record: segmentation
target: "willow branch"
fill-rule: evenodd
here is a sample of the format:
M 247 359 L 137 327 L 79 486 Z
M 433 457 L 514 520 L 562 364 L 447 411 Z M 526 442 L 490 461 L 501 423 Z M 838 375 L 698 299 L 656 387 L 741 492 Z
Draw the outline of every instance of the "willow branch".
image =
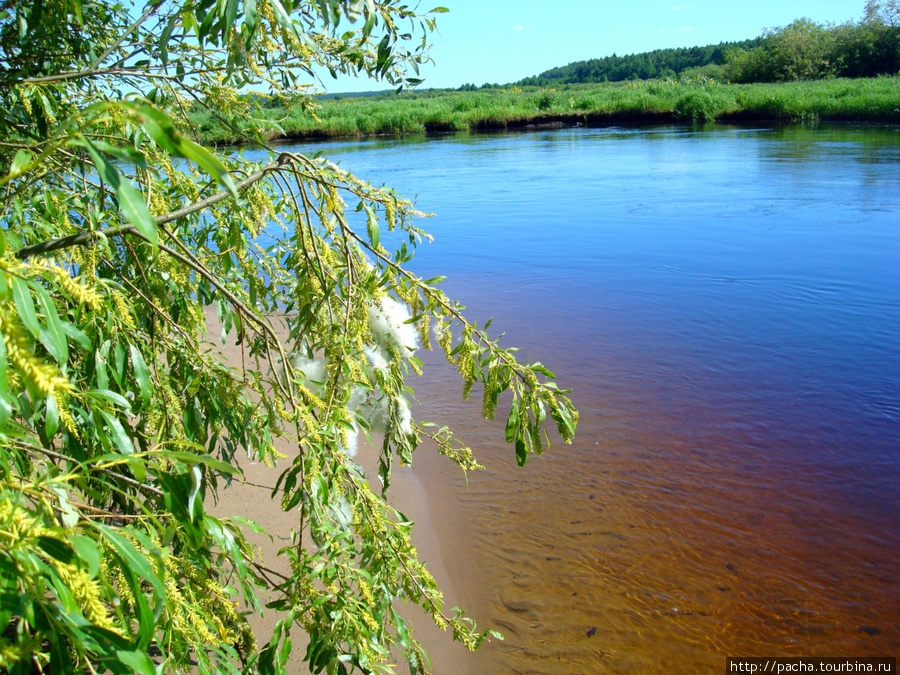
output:
M 158 496 L 163 496 L 164 492 L 152 486 L 106 468 L 94 467 L 91 470 L 105 474 L 122 481 L 140 490 L 149 492 Z M 20 442 L 16 442 L 21 448 L 33 454 L 42 455 L 59 461 L 76 462 L 74 458 L 52 451 L 48 449 L 34 446 Z M 90 465 L 85 464 L 86 467 Z
M 104 69 L 91 68 L 78 71 L 70 71 L 54 75 L 31 78 L 23 80 L 19 83 L 23 85 L 49 83 L 82 78 L 100 75 L 111 75 L 121 77 L 132 77 L 150 79 L 164 79 L 166 80 L 175 79 L 175 76 L 158 73 L 152 73 L 141 70 L 130 68 L 108 68 Z
M 114 51 L 119 47 L 126 38 L 130 35 L 146 20 L 154 13 L 156 12 L 161 4 L 161 1 L 150 5 L 138 19 L 120 35 L 118 39 L 111 45 L 91 64 L 90 69 L 94 70 Z
M 25 260 L 34 255 L 45 254 L 58 250 L 87 244 L 102 235 L 108 237 L 131 235 L 139 235 L 138 231 L 132 226 L 106 228 L 92 232 L 84 232 L 79 234 L 38 243 L 23 247 L 17 250 L 15 254 L 18 259 Z M 208 198 L 169 213 L 156 217 L 155 221 L 157 225 L 163 225 L 205 209 L 231 196 L 230 191 L 222 190 Z M 235 185 L 236 191 L 240 192 L 261 179 L 270 172 L 280 167 L 285 159 L 279 158 Z

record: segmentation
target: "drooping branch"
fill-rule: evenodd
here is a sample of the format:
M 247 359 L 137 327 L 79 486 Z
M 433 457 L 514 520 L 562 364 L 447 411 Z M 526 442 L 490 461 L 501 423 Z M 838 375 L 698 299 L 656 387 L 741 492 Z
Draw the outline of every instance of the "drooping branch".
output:
M 15 256 L 21 260 L 25 260 L 32 256 L 44 254 L 63 249 L 87 244 L 101 236 L 111 237 L 118 236 L 137 235 L 138 231 L 132 226 L 105 228 L 97 231 L 87 232 L 25 246 L 15 251 Z M 155 218 L 156 225 L 163 225 L 203 210 L 229 197 L 231 193 L 225 189 L 208 198 Z M 239 192 L 259 181 L 270 172 L 280 167 L 285 161 L 284 156 L 267 165 L 245 179 L 235 184 L 235 189 Z
M 160 8 L 161 3 L 152 3 L 146 9 L 142 15 L 130 26 L 99 56 L 95 59 L 91 65 L 91 69 L 97 69 L 99 65 L 123 43 L 125 39 L 129 36 L 145 21 Z

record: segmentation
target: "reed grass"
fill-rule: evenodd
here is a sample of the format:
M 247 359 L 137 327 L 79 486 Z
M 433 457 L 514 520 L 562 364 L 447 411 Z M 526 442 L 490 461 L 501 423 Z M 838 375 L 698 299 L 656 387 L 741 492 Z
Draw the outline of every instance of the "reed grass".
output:
M 260 106 L 256 118 L 240 118 L 229 122 L 245 131 L 256 130 L 267 138 L 310 139 L 379 135 L 521 128 L 533 125 L 575 125 L 600 126 L 614 124 L 729 121 L 752 122 L 846 121 L 885 123 L 900 123 L 900 76 L 865 79 L 839 79 L 767 84 L 725 84 L 704 78 L 692 80 L 641 81 L 568 86 L 558 89 L 514 87 L 473 91 L 434 90 L 369 97 L 339 97 L 320 100 L 317 111 Z M 206 111 L 194 111 L 189 116 L 194 137 L 205 143 L 228 143 L 237 140 L 237 134 Z

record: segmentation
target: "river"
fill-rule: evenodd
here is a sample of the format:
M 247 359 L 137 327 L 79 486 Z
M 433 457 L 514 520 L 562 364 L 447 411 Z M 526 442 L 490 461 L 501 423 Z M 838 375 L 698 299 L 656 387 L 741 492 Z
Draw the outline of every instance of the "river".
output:
M 488 469 L 462 478 L 448 466 L 427 460 L 433 516 L 460 600 L 479 624 L 498 628 L 507 638 L 473 659 L 473 672 L 570 673 L 723 673 L 725 656 L 896 656 L 900 640 L 900 181 L 900 129 L 848 127 L 712 128 L 570 129 L 524 133 L 336 142 L 295 148 L 325 154 L 361 177 L 393 187 L 436 215 L 422 224 L 436 239 L 421 247 L 410 267 L 425 276 L 446 275 L 445 292 L 463 301 L 479 322 L 491 317 L 506 342 L 554 370 L 583 413 L 574 445 L 558 444 L 520 470 L 503 441 L 503 424 L 482 421 L 476 395 L 470 405 L 459 401 L 460 385 L 434 355 L 427 358 L 432 374 L 411 383 L 418 393 L 418 418 L 435 417 L 457 428 Z

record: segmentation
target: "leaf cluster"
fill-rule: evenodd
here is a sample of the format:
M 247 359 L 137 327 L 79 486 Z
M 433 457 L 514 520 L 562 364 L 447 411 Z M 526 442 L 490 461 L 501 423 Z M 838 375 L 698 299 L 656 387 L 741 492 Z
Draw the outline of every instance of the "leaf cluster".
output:
M 506 428 L 520 463 L 547 443 L 540 432 L 548 414 L 569 441 L 578 415 L 541 364 L 520 364 L 438 288 L 440 279 L 422 280 L 404 268 L 425 235 L 415 205 L 390 190 L 361 180 L 324 158 L 275 151 L 260 165 L 204 148 L 186 137 L 188 106 L 202 106 L 226 125 L 233 116 L 253 114 L 253 99 L 238 92 L 257 85 L 273 97 L 303 96 L 303 78 L 322 66 L 338 72 L 363 72 L 401 84 L 424 58 L 432 20 L 393 0 L 215 0 L 155 1 L 140 9 L 107 2 L 33 0 L 6 4 L 0 11 L 0 57 L 8 67 L 0 81 L 0 537 L 0 670 L 11 672 L 285 672 L 298 629 L 310 638 L 305 660 L 315 672 L 390 672 L 401 654 L 414 672 L 428 672 L 428 659 L 403 616 L 402 603 L 414 602 L 470 649 L 490 636 L 457 611 L 449 611 L 410 542 L 411 522 L 386 503 L 393 462 L 411 463 L 418 444 L 427 437 L 466 471 L 478 467 L 470 451 L 439 423 L 411 420 L 406 374 L 422 369 L 412 342 L 439 343 L 469 388 L 479 381 L 488 417 L 508 390 L 514 403 Z M 293 514 L 298 525 L 282 549 L 289 574 L 265 566 L 247 534 L 267 530 L 240 515 L 214 516 L 206 507 L 241 477 L 244 458 L 281 466 L 280 478 L 271 488 L 272 508 Z M 381 434 L 378 483 L 352 460 L 357 433 Z M 257 634 L 251 617 L 266 610 L 278 613 L 273 634 Z M 226 362 L 220 346 L 229 341 L 240 351 L 240 365 Z M 253 128 L 242 137 L 263 146 Z M 417 32 L 424 40 L 406 48 Z

